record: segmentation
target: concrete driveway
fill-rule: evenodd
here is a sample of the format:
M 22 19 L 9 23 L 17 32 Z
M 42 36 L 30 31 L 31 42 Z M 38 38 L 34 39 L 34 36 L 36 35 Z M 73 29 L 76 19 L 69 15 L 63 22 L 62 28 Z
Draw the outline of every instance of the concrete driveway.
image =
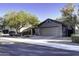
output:
M 44 39 L 39 38 L 41 39 L 27 38 L 16 37 L 18 38 L 14 37 L 0 37 L 0 55 L 5 56 L 11 56 L 9 55 L 14 56 L 73 56 L 71 55 L 76 56 L 78 55 L 79 57 L 79 44 L 75 45 L 70 43 L 72 43 L 72 41 L 71 40 L 57 39 L 56 38 L 54 39 L 55 38 L 51 39 L 47 38 L 43 40 Z M 69 43 L 71 44 L 68 44 Z
M 38 40 L 40 39 L 36 40 L 31 39 L 33 38 L 28 39 L 30 38 L 18 38 L 4 37 L 0 37 L 0 56 L 77 56 L 78 55 L 79 57 L 79 51 L 72 50 L 68 50 L 68 48 L 69 47 L 73 47 L 74 46 L 69 46 L 60 44 L 57 42 L 65 42 L 63 41 L 65 40 L 58 40 L 52 39 L 54 40 L 49 39 L 51 40 L 46 39 L 42 40 L 43 39 Z M 66 40 L 65 41 L 66 42 L 70 43 L 72 41 L 68 40 L 70 41 Z M 67 49 L 62 49 L 63 47 L 66 48 L 67 48 Z M 78 48 L 77 50 L 79 50 Z M 70 49 L 72 48 L 69 48 Z

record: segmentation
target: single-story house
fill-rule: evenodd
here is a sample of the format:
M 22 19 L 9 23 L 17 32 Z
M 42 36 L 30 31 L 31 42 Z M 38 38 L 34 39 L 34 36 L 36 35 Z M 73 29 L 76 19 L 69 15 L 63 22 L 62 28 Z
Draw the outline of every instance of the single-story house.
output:
M 49 19 L 47 19 L 38 25 L 34 27 L 31 27 L 23 31 L 24 33 L 28 34 L 28 33 L 32 35 L 45 36 L 51 36 L 58 37 L 65 36 L 69 36 L 74 32 L 72 28 L 67 28 L 69 27 L 65 25 L 61 22 L 55 20 Z

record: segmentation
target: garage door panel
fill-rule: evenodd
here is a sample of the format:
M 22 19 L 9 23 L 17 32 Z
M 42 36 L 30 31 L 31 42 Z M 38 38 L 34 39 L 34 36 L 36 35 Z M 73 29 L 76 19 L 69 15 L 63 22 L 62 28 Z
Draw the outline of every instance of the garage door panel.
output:
M 40 35 L 44 35 L 51 36 L 57 36 L 61 35 L 61 31 L 60 31 L 59 27 L 55 27 L 53 28 L 41 28 L 40 31 Z
M 53 35 L 54 34 L 53 30 L 50 29 L 52 28 L 45 28 L 41 29 L 41 33 L 40 31 L 41 35 Z M 53 32 L 53 33 L 52 34 L 52 32 Z

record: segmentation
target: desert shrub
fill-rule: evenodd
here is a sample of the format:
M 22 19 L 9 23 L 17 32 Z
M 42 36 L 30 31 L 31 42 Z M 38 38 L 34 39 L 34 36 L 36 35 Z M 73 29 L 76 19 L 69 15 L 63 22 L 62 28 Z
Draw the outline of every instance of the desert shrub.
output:
M 79 43 L 79 34 L 74 34 L 71 36 L 72 42 Z

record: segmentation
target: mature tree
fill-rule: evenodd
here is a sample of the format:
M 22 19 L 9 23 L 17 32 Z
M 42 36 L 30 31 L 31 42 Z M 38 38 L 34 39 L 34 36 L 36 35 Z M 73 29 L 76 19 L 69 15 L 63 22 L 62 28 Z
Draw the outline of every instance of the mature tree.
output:
M 11 28 L 15 28 L 17 31 L 21 28 L 25 26 L 31 25 L 34 26 L 32 25 L 37 25 L 39 22 L 37 17 L 28 13 L 27 13 L 23 11 L 18 11 L 20 12 L 12 12 L 5 15 L 4 20 L 5 18 L 4 24 L 10 27 Z
M 4 20 L 1 16 L 0 18 L 0 29 L 3 29 L 3 24 Z
M 68 4 L 63 8 L 62 7 L 61 13 L 62 11 L 62 17 L 64 24 L 68 25 L 70 27 L 74 28 L 76 20 L 76 15 L 73 14 L 74 10 L 74 5 L 70 3 Z
M 65 7 L 61 9 L 62 15 L 63 16 L 73 15 L 72 14 L 74 10 L 74 8 L 73 4 L 69 3 L 66 5 L 65 6 Z

